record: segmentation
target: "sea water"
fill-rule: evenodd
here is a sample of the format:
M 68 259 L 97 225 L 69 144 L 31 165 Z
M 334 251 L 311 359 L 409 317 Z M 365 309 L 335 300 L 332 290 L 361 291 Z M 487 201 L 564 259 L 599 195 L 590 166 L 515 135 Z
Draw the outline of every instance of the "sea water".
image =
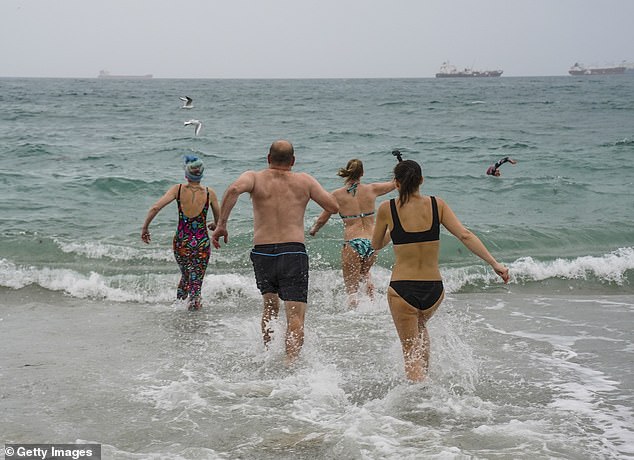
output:
M 0 336 L 0 443 L 100 443 L 104 458 L 123 459 L 379 459 L 634 458 L 634 334 L 631 327 L 634 310 L 634 78 L 619 76 L 474 79 L 280 80 L 194 80 L 0 79 Z M 376 298 L 362 297 L 358 310 L 348 310 L 341 273 L 342 222 L 334 216 L 316 237 L 306 236 L 311 268 L 305 345 L 296 367 L 283 366 L 283 312 L 269 350 L 263 348 L 260 330 L 261 301 L 248 256 L 252 241 L 252 207 L 247 195 L 240 198 L 229 220 L 230 243 L 213 252 L 203 287 L 203 310 L 191 313 L 174 297 L 179 274 L 170 248 L 177 217 L 174 203 L 163 210 L 151 224 L 152 245 L 140 242 L 140 229 L 149 207 L 173 184 L 183 181 L 182 155 L 199 155 L 206 164 L 204 183 L 221 193 L 244 170 L 265 168 L 269 144 L 280 137 L 293 142 L 296 152 L 295 170 L 312 173 L 329 191 L 342 185 L 335 172 L 353 157 L 364 161 L 366 182 L 391 180 L 395 148 L 423 165 L 423 193 L 442 197 L 462 220 L 510 270 L 511 282 L 504 286 L 491 269 L 443 229 L 439 262 L 448 295 L 429 325 L 432 345 L 429 380 L 421 385 L 405 382 L 400 345 L 384 298 L 394 257 L 389 246 L 382 251 L 372 273 Z M 518 162 L 502 165 L 499 179 L 484 175 L 488 166 L 506 155 Z M 312 202 L 305 214 L 308 229 L 321 210 Z M 191 118 L 204 122 L 200 135 L 183 123 Z M 181 109 L 180 95 L 193 97 L 194 109 Z

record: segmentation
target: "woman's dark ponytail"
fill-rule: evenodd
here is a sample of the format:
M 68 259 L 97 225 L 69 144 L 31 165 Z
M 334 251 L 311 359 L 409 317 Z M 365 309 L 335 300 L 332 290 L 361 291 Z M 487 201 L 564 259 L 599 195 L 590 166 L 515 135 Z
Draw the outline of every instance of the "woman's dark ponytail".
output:
M 400 183 L 399 194 L 400 207 L 409 200 L 410 196 L 418 190 L 422 180 L 422 170 L 419 164 L 412 160 L 404 160 L 396 165 L 394 169 L 394 177 Z

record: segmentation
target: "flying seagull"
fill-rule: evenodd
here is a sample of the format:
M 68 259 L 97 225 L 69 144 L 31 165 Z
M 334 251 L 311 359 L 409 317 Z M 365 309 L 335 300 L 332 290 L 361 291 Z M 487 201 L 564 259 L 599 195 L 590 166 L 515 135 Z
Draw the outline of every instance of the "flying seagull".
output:
M 192 98 L 191 98 L 187 96 L 183 97 L 178 98 L 185 103 L 183 105 L 181 108 L 186 109 L 190 109 L 194 107 Z
M 195 127 L 195 135 L 197 136 L 200 132 L 202 128 L 202 122 L 198 120 L 194 119 L 190 119 L 192 120 L 186 121 L 184 123 L 185 126 L 192 125 L 196 126 Z

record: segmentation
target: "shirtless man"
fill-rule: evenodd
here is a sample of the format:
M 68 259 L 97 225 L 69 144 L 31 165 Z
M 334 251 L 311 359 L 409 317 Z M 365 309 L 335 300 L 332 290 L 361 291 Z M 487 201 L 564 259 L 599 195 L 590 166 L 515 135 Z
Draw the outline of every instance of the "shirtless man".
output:
M 336 199 L 321 186 L 315 178 L 305 173 L 296 173 L 291 171 L 295 161 L 293 145 L 288 141 L 278 140 L 271 145 L 268 156 L 268 168 L 260 171 L 246 171 L 228 187 L 224 194 L 217 226 L 212 236 L 214 247 L 219 248 L 221 236 L 228 244 L 227 220 L 241 193 L 249 193 L 253 204 L 254 224 L 253 247 L 250 257 L 253 264 L 257 285 L 263 297 L 263 312 L 261 326 L 265 346 L 271 341 L 270 321 L 278 316 L 280 297 L 284 302 L 287 320 L 286 343 L 286 362 L 291 364 L 298 358 L 304 339 L 304 320 L 307 301 L 309 263 L 304 244 L 304 216 L 309 200 L 313 200 L 325 210 L 331 213 L 339 212 Z

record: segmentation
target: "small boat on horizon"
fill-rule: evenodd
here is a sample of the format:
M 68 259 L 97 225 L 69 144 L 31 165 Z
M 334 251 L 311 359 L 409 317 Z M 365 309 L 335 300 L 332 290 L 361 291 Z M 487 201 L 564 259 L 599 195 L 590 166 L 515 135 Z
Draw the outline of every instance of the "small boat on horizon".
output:
M 601 67 L 591 66 L 587 67 L 584 65 L 579 63 L 575 63 L 568 71 L 569 74 L 573 76 L 603 75 L 620 75 L 626 73 L 626 66 L 624 65 L 605 67 Z
M 137 75 L 112 75 L 109 71 L 105 70 L 100 70 L 98 77 L 100 79 L 153 79 L 153 74 Z
M 436 78 L 466 78 L 489 77 L 499 77 L 503 74 L 503 70 L 474 70 L 471 68 L 464 68 L 463 70 L 459 70 L 448 62 L 444 62 L 441 66 L 438 73 L 435 74 Z

